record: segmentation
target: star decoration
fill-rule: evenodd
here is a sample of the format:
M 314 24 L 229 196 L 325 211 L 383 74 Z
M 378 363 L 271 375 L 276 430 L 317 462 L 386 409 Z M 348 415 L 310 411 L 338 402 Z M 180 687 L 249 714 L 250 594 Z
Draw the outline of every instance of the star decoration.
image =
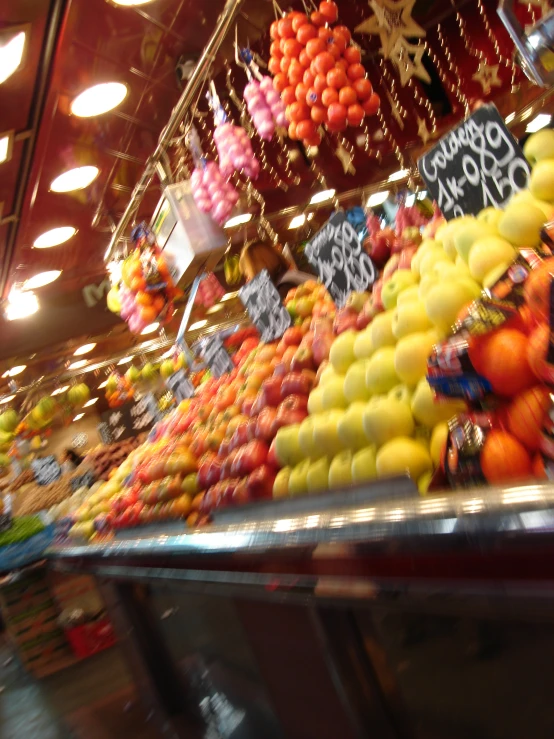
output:
M 480 60 L 477 72 L 472 75 L 472 79 L 480 83 L 484 94 L 489 94 L 493 86 L 500 87 L 502 83 L 498 75 L 499 65 L 489 65 Z
M 415 0 L 370 0 L 369 4 L 374 12 L 373 16 L 365 20 L 354 29 L 356 33 L 364 33 L 370 35 L 379 35 L 381 43 L 381 52 L 385 58 L 389 58 L 399 40 L 404 41 L 408 38 L 423 38 L 426 34 L 425 30 L 415 22 L 411 15 Z
M 427 123 L 425 119 L 418 116 L 417 118 L 418 126 L 418 135 L 422 140 L 425 145 L 432 137 L 431 133 L 427 127 Z
M 391 95 L 387 89 L 386 95 L 388 100 L 391 107 L 391 111 L 392 115 L 395 119 L 399 125 L 402 130 L 404 129 L 404 122 L 396 104 Z
M 345 174 L 355 174 L 356 170 L 352 163 L 352 156 L 341 143 L 335 153 L 337 157 L 341 163 Z
M 399 39 L 392 50 L 390 58 L 397 68 L 399 73 L 401 85 L 405 86 L 410 79 L 414 76 L 430 84 L 430 77 L 422 62 L 422 58 L 425 51 L 424 46 L 416 45 L 410 43 L 405 39 Z M 413 55 L 413 58 L 409 55 Z

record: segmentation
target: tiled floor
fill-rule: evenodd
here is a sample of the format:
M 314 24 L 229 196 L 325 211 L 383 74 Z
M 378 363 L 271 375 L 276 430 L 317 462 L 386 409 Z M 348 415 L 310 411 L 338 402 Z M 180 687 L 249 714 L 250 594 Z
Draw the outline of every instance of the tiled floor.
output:
M 0 739 L 110 739 L 130 737 L 134 739 L 157 739 L 160 735 L 148 721 L 134 690 L 130 677 L 117 649 L 111 649 L 47 678 L 38 681 L 29 676 L 15 659 L 8 665 L 4 664 L 12 653 L 4 646 L 0 651 Z

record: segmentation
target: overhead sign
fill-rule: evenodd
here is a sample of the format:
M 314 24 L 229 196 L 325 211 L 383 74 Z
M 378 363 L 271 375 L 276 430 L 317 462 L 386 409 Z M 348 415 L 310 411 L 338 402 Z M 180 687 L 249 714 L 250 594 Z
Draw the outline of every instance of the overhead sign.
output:
M 213 376 L 218 377 L 230 372 L 234 369 L 234 365 L 229 354 L 225 348 L 219 336 L 207 337 L 197 342 L 193 345 L 193 349 L 209 367 Z
M 34 473 L 35 481 L 40 485 L 48 485 L 60 478 L 62 473 L 60 465 L 53 454 L 46 457 L 32 461 L 31 463 L 31 467 Z
M 264 269 L 253 278 L 250 282 L 240 289 L 239 296 L 247 311 L 252 322 L 256 327 L 263 342 L 270 342 L 280 338 L 291 324 L 291 317 L 281 300 L 278 290 L 272 282 L 268 271 Z
M 444 216 L 449 219 L 464 215 L 475 215 L 485 207 L 503 208 L 514 194 L 527 186 L 530 169 L 521 149 L 506 126 L 495 105 L 489 104 L 483 106 L 442 138 L 437 145 L 418 160 L 419 171 L 426 185 Z
M 126 403 L 119 407 L 112 409 L 101 414 L 102 421 L 106 424 L 107 429 L 104 429 L 112 442 L 120 441 L 137 435 L 143 431 L 149 430 L 157 421 L 159 416 L 156 409 L 156 404 L 152 402 L 151 394 L 147 394 L 136 400 Z
M 194 386 L 183 369 L 181 369 L 176 372 L 166 379 L 166 385 L 178 402 L 193 397 L 195 390 Z
M 376 269 L 367 253 L 365 252 L 354 228 L 346 218 L 346 214 L 342 211 L 334 214 L 318 233 L 308 242 L 305 248 L 305 254 L 310 263 L 316 268 L 320 280 L 325 286 L 339 307 L 343 307 L 350 293 L 366 291 L 375 281 L 377 277 Z

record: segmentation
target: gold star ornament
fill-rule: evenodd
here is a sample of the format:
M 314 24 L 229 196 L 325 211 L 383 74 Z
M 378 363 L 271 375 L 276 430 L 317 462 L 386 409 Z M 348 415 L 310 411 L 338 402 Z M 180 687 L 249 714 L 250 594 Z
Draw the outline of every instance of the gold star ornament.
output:
M 502 83 L 498 75 L 499 65 L 489 65 L 480 60 L 477 72 L 472 75 L 472 79 L 481 84 L 484 94 L 487 94 L 491 92 L 492 87 L 501 87 Z
M 405 39 L 399 39 L 391 53 L 390 58 L 397 68 L 399 74 L 401 85 L 404 87 L 413 76 L 417 77 L 425 82 L 430 83 L 430 77 L 422 62 L 422 58 L 425 51 L 424 46 L 416 45 L 410 43 Z
M 418 116 L 417 118 L 418 126 L 418 135 L 422 140 L 425 145 L 432 137 L 432 133 L 427 129 L 427 123 L 425 119 Z
M 375 14 L 364 21 L 354 29 L 356 33 L 364 33 L 370 35 L 379 35 L 381 43 L 381 52 L 385 58 L 389 58 L 397 42 L 409 38 L 424 38 L 426 34 L 425 30 L 412 18 L 412 10 L 416 0 L 370 0 L 369 4 Z
M 355 174 L 356 170 L 352 163 L 352 156 L 341 143 L 337 149 L 336 148 L 335 154 L 341 163 L 345 174 Z

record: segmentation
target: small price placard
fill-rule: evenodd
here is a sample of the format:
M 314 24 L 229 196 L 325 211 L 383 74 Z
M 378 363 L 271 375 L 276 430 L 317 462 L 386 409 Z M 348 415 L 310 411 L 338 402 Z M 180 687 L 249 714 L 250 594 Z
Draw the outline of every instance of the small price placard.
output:
M 366 291 L 375 281 L 377 277 L 377 273 L 372 261 L 364 250 L 355 230 L 348 221 L 344 212 L 336 212 L 323 227 L 307 244 L 305 248 L 305 254 L 310 263 L 316 268 L 319 277 L 339 307 L 343 307 L 350 293 Z
M 194 386 L 183 369 L 181 369 L 174 373 L 165 381 L 168 388 L 172 393 L 177 401 L 180 402 L 185 399 L 193 397 L 195 390 Z
M 447 134 L 418 161 L 419 172 L 444 216 L 449 219 L 464 215 L 475 215 L 485 207 L 503 208 L 514 194 L 527 186 L 530 169 L 521 149 L 506 126 L 495 105 L 489 104 L 483 106 Z
M 209 367 L 214 377 L 220 377 L 234 369 L 234 365 L 219 336 L 212 336 L 195 343 L 193 349 Z
M 54 455 L 50 455 L 41 459 L 38 459 L 31 462 L 31 467 L 34 473 L 35 481 L 40 485 L 48 485 L 60 478 L 62 473 L 60 466 Z
M 112 442 L 120 441 L 137 435 L 141 432 L 151 428 L 157 422 L 159 415 L 154 397 L 149 393 L 140 398 L 108 411 L 104 412 L 101 416 L 103 422 L 108 427 L 104 429 L 106 438 L 110 438 Z
M 270 342 L 280 338 L 291 324 L 291 317 L 282 302 L 277 288 L 273 285 L 268 271 L 264 269 L 239 291 L 239 296 L 247 311 L 252 322 L 256 327 L 263 342 Z

